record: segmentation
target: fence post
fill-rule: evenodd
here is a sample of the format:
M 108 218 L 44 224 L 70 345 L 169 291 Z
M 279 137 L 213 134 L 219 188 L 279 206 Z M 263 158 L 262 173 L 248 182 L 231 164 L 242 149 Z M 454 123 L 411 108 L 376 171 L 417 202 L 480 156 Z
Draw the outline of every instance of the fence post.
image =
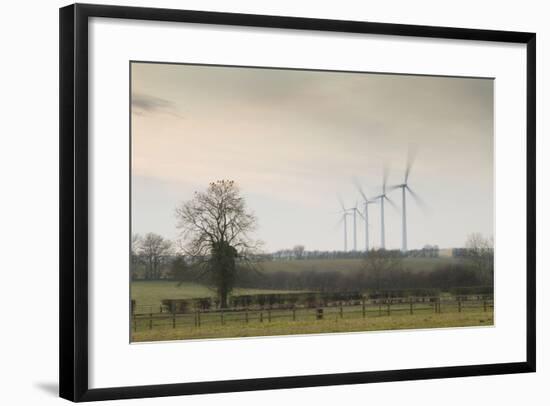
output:
M 340 306 L 340 318 L 343 318 L 343 307 L 341 303 Z
M 201 316 L 200 309 L 198 309 L 197 312 L 196 317 L 197 315 L 197 326 L 200 327 L 201 325 Z
M 458 304 L 458 312 L 460 313 L 462 309 L 461 310 L 462 305 L 461 307 L 461 302 L 459 299 Z
M 382 310 L 381 309 L 382 305 L 381 307 L 381 302 L 379 302 L 379 316 L 383 315 L 382 314 Z
M 268 322 L 271 322 L 271 306 L 268 310 Z
M 263 311 L 261 311 L 260 314 L 260 322 L 264 323 L 263 322 Z
M 296 319 L 296 312 L 295 308 L 292 309 L 292 313 L 293 321 L 297 320 Z
M 365 304 L 365 300 L 363 297 L 362 304 L 362 315 L 364 319 L 366 316 L 366 309 Z
M 411 298 L 410 303 L 410 313 L 412 316 L 413 312 L 413 302 Z
M 150 313 L 149 324 L 149 329 L 152 330 L 152 317 L 153 317 L 152 313 Z
M 245 320 L 247 324 L 249 322 L 248 313 L 248 308 L 246 308 L 245 313 Z
M 315 310 L 315 314 L 316 320 L 322 320 L 324 316 L 324 311 L 322 307 L 317 307 Z M 338 321 L 338 319 L 336 316 L 336 321 Z
M 487 311 L 487 303 L 485 299 L 483 302 L 484 313 L 485 312 Z
M 221 320 L 221 324 L 223 325 L 225 324 L 224 321 L 224 313 L 223 309 L 221 309 L 220 316 Z
M 387 305 L 387 315 L 390 316 L 391 314 L 391 301 L 389 301 Z
M 176 314 L 174 313 L 172 313 L 172 324 L 173 326 L 171 327 L 176 328 Z

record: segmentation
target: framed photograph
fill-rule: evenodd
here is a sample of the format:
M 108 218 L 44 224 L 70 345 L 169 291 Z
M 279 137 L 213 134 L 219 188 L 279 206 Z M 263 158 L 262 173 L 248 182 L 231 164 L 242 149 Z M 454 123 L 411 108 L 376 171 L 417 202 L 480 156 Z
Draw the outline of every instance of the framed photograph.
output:
M 535 33 L 530 33 L 242 14 L 77 4 L 60 9 L 60 396 L 73 401 L 85 401 L 530 372 L 535 372 Z

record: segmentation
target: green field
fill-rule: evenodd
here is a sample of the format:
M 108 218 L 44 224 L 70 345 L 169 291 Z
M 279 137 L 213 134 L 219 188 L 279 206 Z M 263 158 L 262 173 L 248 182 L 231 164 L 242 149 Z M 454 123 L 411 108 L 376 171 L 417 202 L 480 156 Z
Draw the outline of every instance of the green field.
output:
M 336 314 L 328 315 L 322 320 L 302 320 L 274 319 L 268 323 L 265 318 L 260 322 L 257 318 L 244 325 L 241 319 L 232 321 L 227 319 L 224 325 L 219 322 L 203 323 L 201 327 L 187 326 L 171 328 L 169 324 L 158 326 L 150 330 L 144 325 L 136 331 L 132 331 L 132 342 L 139 342 L 190 339 L 269 336 L 297 334 L 331 333 L 387 330 L 477 326 L 488 326 L 493 325 L 493 313 L 492 309 L 486 312 L 477 308 L 459 313 L 455 311 L 442 312 L 438 314 L 431 312 L 421 312 L 411 315 L 406 312 L 402 312 L 388 316 L 369 313 L 366 318 L 359 317 L 339 318 Z
M 162 299 L 187 299 L 201 297 L 212 297 L 216 296 L 216 292 L 206 286 L 195 283 L 186 282 L 178 286 L 177 282 L 171 281 L 133 281 L 131 284 L 131 298 L 136 301 L 137 306 L 152 305 L 152 312 L 159 312 Z M 258 289 L 247 289 L 235 288 L 232 294 L 236 295 L 270 293 L 283 293 L 289 291 Z
M 261 271 L 268 272 L 277 272 L 282 271 L 291 272 L 314 271 L 322 272 L 327 271 L 334 271 L 343 272 L 360 270 L 364 268 L 364 260 L 358 259 L 318 259 L 296 260 L 266 261 L 261 263 L 260 267 Z M 403 269 L 413 272 L 430 272 L 441 266 L 461 263 L 461 258 L 445 257 L 432 258 L 411 257 L 403 259 L 402 263 Z
M 161 300 L 166 299 L 188 299 L 202 297 L 216 297 L 216 291 L 204 285 L 186 282 L 178 286 L 176 281 L 132 281 L 131 286 L 131 297 L 137 302 L 136 321 L 131 323 L 132 341 L 149 341 L 214 338 L 245 337 L 386 330 L 474 326 L 485 326 L 493 324 L 493 308 L 484 301 L 467 303 L 460 313 L 454 300 L 449 293 L 440 295 L 443 304 L 441 313 L 436 313 L 432 303 L 414 304 L 414 312 L 410 313 L 409 304 L 392 304 L 390 314 L 384 308 L 368 303 L 364 314 L 361 306 L 344 307 L 343 315 L 339 307 L 325 307 L 323 320 L 316 320 L 315 309 L 298 308 L 294 310 L 272 309 L 252 309 L 235 312 L 214 310 L 198 314 L 193 311 L 189 313 L 173 315 L 169 313 L 161 313 Z M 361 269 L 365 263 L 360 259 L 346 259 L 318 260 L 267 261 L 262 264 L 261 271 L 267 273 L 284 271 L 298 273 L 308 271 L 322 272 L 327 271 L 348 272 Z M 431 272 L 439 266 L 460 263 L 460 259 L 449 257 L 438 258 L 407 258 L 403 260 L 403 268 L 415 272 Z M 235 288 L 232 295 L 282 293 L 291 292 L 283 290 L 251 289 Z
M 138 306 L 152 306 L 152 311 L 159 311 L 162 299 L 185 299 L 201 297 L 212 297 L 216 295 L 215 291 L 202 284 L 186 282 L 179 286 L 174 281 L 132 281 L 131 286 L 131 298 L 135 300 Z M 333 271 L 341 272 L 361 270 L 364 266 L 364 261 L 360 259 L 310 259 L 306 260 L 268 261 L 260 263 L 260 272 L 270 273 L 282 271 L 299 273 L 306 271 L 328 272 Z M 459 263 L 462 260 L 452 257 L 441 257 L 437 258 L 404 258 L 403 263 L 403 268 L 415 272 L 431 272 L 439 266 Z M 284 293 L 289 291 L 282 290 L 250 289 L 237 288 L 233 291 L 234 295 L 269 293 Z

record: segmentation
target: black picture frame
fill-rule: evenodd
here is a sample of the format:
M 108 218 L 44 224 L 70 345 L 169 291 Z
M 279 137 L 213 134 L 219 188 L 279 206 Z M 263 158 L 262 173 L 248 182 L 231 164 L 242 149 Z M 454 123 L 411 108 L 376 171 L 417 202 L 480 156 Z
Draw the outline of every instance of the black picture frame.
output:
M 60 252 L 60 377 L 60 396 L 74 402 L 228 392 L 411 380 L 534 372 L 536 368 L 536 179 L 535 125 L 536 119 L 536 33 L 377 23 L 261 15 L 81 4 L 75 4 L 60 8 Z M 88 385 L 88 126 L 88 19 L 92 17 L 160 21 L 254 27 L 263 27 L 320 31 L 500 42 L 526 44 L 527 128 L 527 213 L 527 253 L 526 354 L 523 362 L 380 371 L 298 376 L 284 376 L 236 380 L 90 389 Z

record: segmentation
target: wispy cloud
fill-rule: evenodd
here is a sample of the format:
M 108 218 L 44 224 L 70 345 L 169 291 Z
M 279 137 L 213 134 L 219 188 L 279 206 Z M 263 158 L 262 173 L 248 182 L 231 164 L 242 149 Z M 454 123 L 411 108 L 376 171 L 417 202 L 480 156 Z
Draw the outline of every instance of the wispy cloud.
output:
M 182 117 L 178 112 L 176 104 L 172 101 L 150 95 L 141 93 L 132 93 L 132 113 L 138 115 L 142 115 L 156 113 L 163 113 L 172 115 L 178 117 Z

